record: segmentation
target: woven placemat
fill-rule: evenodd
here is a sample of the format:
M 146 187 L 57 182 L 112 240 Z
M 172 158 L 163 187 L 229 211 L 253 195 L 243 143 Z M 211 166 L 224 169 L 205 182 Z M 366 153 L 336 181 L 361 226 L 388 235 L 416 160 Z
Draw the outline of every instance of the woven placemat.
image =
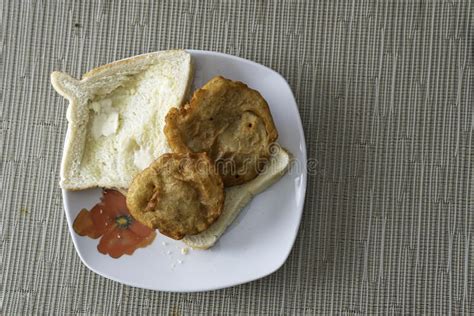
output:
M 1 275 L 0 301 L 2 314 L 143 314 L 147 313 L 221 315 L 226 314 L 386 314 L 474 314 L 474 240 L 473 77 L 473 27 L 474 5 L 471 1 L 279 1 L 6 1 L 1 1 L 0 51 L 1 55 L 0 127 Z M 66 71 L 77 77 L 95 66 L 136 54 L 172 48 L 189 48 L 220 51 L 256 61 L 280 72 L 289 82 L 295 94 L 304 126 L 311 165 L 303 220 L 295 246 L 286 264 L 278 272 L 256 282 L 213 292 L 189 294 L 161 293 L 128 287 L 101 277 L 88 270 L 76 254 L 68 234 L 58 182 L 58 171 L 66 125 L 66 101 L 55 93 L 49 83 L 49 73 L 54 70 Z

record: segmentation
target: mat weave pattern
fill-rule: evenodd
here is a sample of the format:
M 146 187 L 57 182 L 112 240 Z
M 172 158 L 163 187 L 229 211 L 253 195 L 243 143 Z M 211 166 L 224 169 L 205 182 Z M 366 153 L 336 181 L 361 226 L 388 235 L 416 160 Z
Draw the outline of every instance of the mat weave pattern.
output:
M 474 314 L 474 166 L 473 143 L 474 117 L 473 39 L 474 3 L 470 1 L 210 1 L 24 1 L 2 0 L 0 4 L 0 103 L 0 217 L 0 313 L 6 315 L 37 314 L 193 314 L 210 315 L 305 314 L 372 315 Z M 128 287 L 95 275 L 79 261 L 68 233 L 58 182 L 60 158 L 66 129 L 66 102 L 54 92 L 49 82 L 49 74 L 54 70 L 66 71 L 77 77 L 93 67 L 132 55 L 171 48 L 190 48 L 218 51 L 250 59 L 274 69 L 286 77 L 295 94 L 303 123 L 311 165 L 303 220 L 295 246 L 286 264 L 278 272 L 256 282 L 214 292 L 187 294 L 162 293 Z

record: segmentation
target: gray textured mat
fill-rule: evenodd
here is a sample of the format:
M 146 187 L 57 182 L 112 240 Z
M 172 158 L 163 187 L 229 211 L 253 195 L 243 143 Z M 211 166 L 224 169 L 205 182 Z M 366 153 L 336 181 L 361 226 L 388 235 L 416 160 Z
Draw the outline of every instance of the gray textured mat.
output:
M 383 314 L 473 313 L 474 261 L 473 58 L 473 3 L 466 1 L 210 1 L 90 1 L 5 1 L 1 3 L 0 51 L 1 55 L 0 128 L 1 274 L 0 301 L 2 314 L 74 314 L 160 313 L 179 314 Z M 53 70 L 67 71 L 76 76 L 97 65 L 136 54 L 169 48 L 191 48 L 221 51 L 253 60 L 279 71 L 289 82 L 296 96 L 306 133 L 309 157 L 313 160 L 303 221 L 295 247 L 286 264 L 275 274 L 253 283 L 209 293 L 185 294 L 160 293 L 127 287 L 95 275 L 81 264 L 68 235 L 58 182 L 58 169 L 66 125 L 66 102 L 54 92 L 49 83 L 49 73 Z

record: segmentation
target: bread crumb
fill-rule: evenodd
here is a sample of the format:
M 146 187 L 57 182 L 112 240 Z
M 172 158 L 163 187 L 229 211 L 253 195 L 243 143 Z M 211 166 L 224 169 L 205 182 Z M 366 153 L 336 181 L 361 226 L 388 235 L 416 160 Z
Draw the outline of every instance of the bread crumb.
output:
M 185 255 L 188 254 L 189 250 L 189 248 L 187 247 L 185 247 L 181 249 L 181 254 Z

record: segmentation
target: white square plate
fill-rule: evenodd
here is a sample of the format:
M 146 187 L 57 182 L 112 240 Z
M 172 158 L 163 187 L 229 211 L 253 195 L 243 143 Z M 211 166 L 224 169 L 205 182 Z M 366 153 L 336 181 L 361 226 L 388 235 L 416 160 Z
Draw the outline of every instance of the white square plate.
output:
M 98 240 L 79 236 L 73 231 L 72 226 L 75 217 L 82 208 L 90 208 L 100 200 L 101 190 L 97 189 L 73 192 L 63 190 L 64 205 L 70 233 L 76 249 L 83 263 L 91 270 L 107 278 L 132 286 L 162 291 L 185 292 L 213 290 L 232 286 L 255 280 L 268 275 L 280 268 L 286 260 L 294 243 L 298 230 L 302 214 L 306 187 L 306 148 L 302 125 L 295 99 L 289 86 L 283 77 L 276 72 L 262 65 L 237 57 L 215 52 L 188 50 L 192 55 L 195 68 L 194 88 L 201 86 L 214 76 L 221 75 L 227 78 L 244 82 L 250 87 L 259 91 L 268 102 L 279 134 L 278 142 L 294 155 L 295 161 L 288 173 L 275 184 L 252 200 L 228 229 L 214 247 L 209 250 L 192 250 L 185 256 L 179 250 L 185 246 L 182 242 L 170 239 L 158 233 L 154 242 L 149 247 L 137 249 L 132 256 L 125 255 L 116 260 L 97 251 Z

